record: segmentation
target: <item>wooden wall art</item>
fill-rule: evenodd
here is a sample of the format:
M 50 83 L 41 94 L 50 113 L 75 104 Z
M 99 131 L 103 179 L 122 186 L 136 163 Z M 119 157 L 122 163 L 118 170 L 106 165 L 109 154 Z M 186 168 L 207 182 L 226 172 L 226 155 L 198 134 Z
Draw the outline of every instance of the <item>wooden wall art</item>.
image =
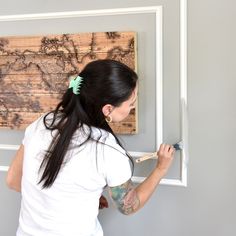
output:
M 44 113 L 54 108 L 60 99 L 63 92 L 67 89 L 69 81 L 68 80 L 69 75 L 79 73 L 88 62 L 99 59 L 112 59 L 120 61 L 124 63 L 136 71 L 136 41 L 135 32 L 101 32 L 97 33 L 88 33 L 70 34 L 37 36 L 26 36 L 0 37 L 0 128 L 23 129 L 38 117 Z M 115 124 L 111 124 L 112 128 L 116 133 L 123 134 L 132 134 L 137 132 L 137 128 L 136 109 L 134 109 L 126 120 L 120 123 Z

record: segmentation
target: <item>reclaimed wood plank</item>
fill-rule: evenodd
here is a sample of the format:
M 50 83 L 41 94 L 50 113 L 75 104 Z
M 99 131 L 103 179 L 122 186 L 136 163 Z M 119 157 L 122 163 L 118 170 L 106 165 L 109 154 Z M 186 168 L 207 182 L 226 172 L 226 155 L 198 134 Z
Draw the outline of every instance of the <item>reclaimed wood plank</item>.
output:
M 34 120 L 45 112 L 54 109 L 64 91 L 68 88 L 68 79 L 69 75 L 79 73 L 87 63 L 99 59 L 112 59 L 123 62 L 131 68 L 136 70 L 136 34 L 133 32 L 99 32 L 95 33 L 65 34 L 57 35 L 35 36 L 24 36 L 0 37 L 0 128 L 23 129 Z M 128 134 L 132 134 L 137 132 L 137 113 L 135 108 L 127 119 L 117 124 L 110 124 L 115 133 Z

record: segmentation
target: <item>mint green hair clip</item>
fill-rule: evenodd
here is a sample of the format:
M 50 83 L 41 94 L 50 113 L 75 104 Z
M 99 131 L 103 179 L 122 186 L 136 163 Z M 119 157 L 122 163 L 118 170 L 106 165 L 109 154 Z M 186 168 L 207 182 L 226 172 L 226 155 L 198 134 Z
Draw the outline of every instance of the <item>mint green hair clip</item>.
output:
M 69 85 L 69 89 L 71 88 L 73 89 L 73 93 L 76 95 L 80 94 L 80 90 L 83 79 L 82 77 L 78 76 L 77 77 L 71 80 Z

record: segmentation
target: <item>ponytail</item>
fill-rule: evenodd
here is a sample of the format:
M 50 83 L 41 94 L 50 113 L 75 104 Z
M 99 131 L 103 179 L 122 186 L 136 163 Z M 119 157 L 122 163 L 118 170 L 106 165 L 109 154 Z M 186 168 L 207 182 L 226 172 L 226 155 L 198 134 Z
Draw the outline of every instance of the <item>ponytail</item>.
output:
M 74 82 L 70 84 L 69 88 L 62 97 L 62 101 L 57 105 L 56 109 L 46 114 L 43 121 L 46 129 L 51 131 L 54 136 L 48 149 L 45 154 L 39 169 L 41 176 L 39 182 L 43 188 L 47 188 L 51 187 L 57 177 L 62 165 L 73 136 L 76 130 L 79 128 L 83 129 L 84 125 L 88 126 L 89 130 L 89 133 L 86 132 L 86 139 L 82 141 L 78 146 L 81 146 L 89 140 L 100 141 L 92 139 L 92 127 L 105 130 L 113 135 L 120 146 L 125 150 L 119 140 L 105 120 L 102 108 L 105 104 L 110 104 L 116 107 L 120 105 L 130 97 L 136 86 L 136 83 L 138 78 L 136 73 L 127 66 L 117 61 L 111 60 L 98 60 L 88 63 Z M 131 157 L 126 151 L 126 154 L 134 165 Z

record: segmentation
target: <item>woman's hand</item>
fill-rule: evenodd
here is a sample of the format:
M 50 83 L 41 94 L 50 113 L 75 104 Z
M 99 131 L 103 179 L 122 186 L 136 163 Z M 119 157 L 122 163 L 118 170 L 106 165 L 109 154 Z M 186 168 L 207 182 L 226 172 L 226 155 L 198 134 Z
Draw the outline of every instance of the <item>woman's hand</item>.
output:
M 156 168 L 163 174 L 163 177 L 166 174 L 169 168 L 170 167 L 173 160 L 174 152 L 175 154 L 175 149 L 172 145 L 166 144 L 161 144 L 159 149 L 157 153 L 158 157 L 158 160 Z
M 108 208 L 108 202 L 106 198 L 102 195 L 99 200 L 99 209 Z

